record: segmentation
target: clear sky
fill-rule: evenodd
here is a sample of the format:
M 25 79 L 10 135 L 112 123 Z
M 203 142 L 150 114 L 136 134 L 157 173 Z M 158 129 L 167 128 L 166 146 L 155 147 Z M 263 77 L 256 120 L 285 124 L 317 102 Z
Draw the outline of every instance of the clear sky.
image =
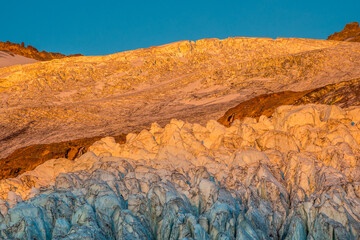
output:
M 183 40 L 196 40 L 204 38 L 224 38 L 236 36 L 253 37 L 294 37 L 324 39 L 336 31 L 342 30 L 346 23 L 360 21 L 360 0 L 330 0 L 322 1 L 311 0 L 240 0 L 236 1 L 216 0 L 198 1 L 194 0 L 170 1 L 159 1 L 85 0 L 9 0 L 1 2 L 0 13 L 0 41 L 24 42 L 42 50 L 60 52 L 65 54 L 80 53 L 87 55 L 101 55 L 157 45 Z

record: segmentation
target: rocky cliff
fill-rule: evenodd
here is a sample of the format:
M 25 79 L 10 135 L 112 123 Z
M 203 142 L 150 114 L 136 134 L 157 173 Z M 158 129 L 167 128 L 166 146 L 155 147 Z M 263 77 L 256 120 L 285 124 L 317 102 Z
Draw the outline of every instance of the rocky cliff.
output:
M 360 176 L 359 171 L 360 107 L 343 108 L 326 105 L 303 105 L 299 106 L 280 106 L 271 117 L 249 118 L 234 121 L 231 127 L 226 128 L 214 120 L 209 121 L 205 126 L 173 120 L 163 128 L 156 123 L 152 124 L 150 130 L 143 130 L 138 134 L 127 134 L 125 145 L 117 143 L 114 138 L 103 138 L 89 147 L 88 152 L 74 160 L 64 158 L 49 160 L 34 170 L 0 182 L 0 238 L 7 239 L 315 239 L 360 239 Z
M 328 37 L 328 40 L 344 41 L 353 42 L 360 42 L 360 29 L 359 24 L 358 22 L 354 22 L 352 23 L 346 24 L 345 28 L 340 32 L 337 32 L 333 34 Z
M 48 60 L 57 59 L 63 58 L 71 56 L 83 56 L 80 54 L 78 54 L 66 56 L 66 55 L 59 53 L 55 53 L 43 51 L 39 51 L 34 47 L 30 45 L 25 46 L 24 42 L 20 44 L 16 43 L 12 43 L 8 41 L 6 42 L 1 42 L 0 40 L 0 51 L 7 51 L 20 56 L 33 59 L 40 61 L 44 61 Z

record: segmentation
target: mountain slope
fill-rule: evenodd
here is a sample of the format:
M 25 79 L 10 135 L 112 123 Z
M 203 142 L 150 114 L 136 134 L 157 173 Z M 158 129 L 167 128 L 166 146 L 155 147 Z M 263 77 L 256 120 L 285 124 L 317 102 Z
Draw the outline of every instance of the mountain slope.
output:
M 34 59 L 21 56 L 8 51 L 0 51 L 0 68 L 9 66 L 16 65 L 28 64 L 37 62 L 37 60 L 34 60 Z
M 21 66 L 14 66 L 0 69 L 0 157 L 5 157 L 18 148 L 36 144 L 64 141 L 80 138 L 108 135 L 118 135 L 125 132 L 138 131 L 156 121 L 163 125 L 173 118 L 202 123 L 210 119 L 218 119 L 228 109 L 241 102 L 265 93 L 293 90 L 303 91 L 357 78 L 360 74 L 360 43 L 352 43 L 321 40 L 301 39 L 228 38 L 224 40 L 206 39 L 195 42 L 183 41 L 162 46 L 125 52 L 106 56 L 67 58 Z

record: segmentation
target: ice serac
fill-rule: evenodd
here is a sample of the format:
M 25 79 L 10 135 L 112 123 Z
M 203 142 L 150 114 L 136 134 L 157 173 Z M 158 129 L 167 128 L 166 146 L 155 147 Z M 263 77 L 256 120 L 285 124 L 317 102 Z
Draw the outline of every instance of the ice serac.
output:
M 212 119 L 204 126 L 173 119 L 164 128 L 154 122 L 150 129 L 126 135 L 126 143 L 120 144 L 110 137 L 103 138 L 90 146 L 87 152 L 74 160 L 63 158 L 47 161 L 32 171 L 26 172 L 15 178 L 0 180 L 0 238 L 9 239 L 247 239 L 360 239 L 360 151 L 360 107 L 341 108 L 336 106 L 310 104 L 299 106 L 285 105 L 277 108 L 271 117 L 246 118 L 242 121 L 236 120 L 227 128 Z

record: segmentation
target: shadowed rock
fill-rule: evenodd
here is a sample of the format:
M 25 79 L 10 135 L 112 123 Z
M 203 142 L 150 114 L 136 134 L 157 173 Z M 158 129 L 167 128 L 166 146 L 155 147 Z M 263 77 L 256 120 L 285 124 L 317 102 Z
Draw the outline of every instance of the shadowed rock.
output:
M 87 138 L 63 142 L 47 144 L 32 145 L 30 146 L 18 149 L 11 154 L 7 157 L 0 160 L 0 179 L 15 177 L 24 172 L 27 171 L 33 170 L 34 168 L 48 160 L 56 158 L 66 158 L 72 160 L 80 156 L 87 151 L 88 148 L 95 142 L 101 139 L 101 137 L 95 137 L 91 138 Z M 121 143 L 125 141 L 125 135 L 120 135 L 115 137 L 116 141 Z
M 290 91 L 267 94 L 264 94 L 243 102 L 228 110 L 218 121 L 224 125 L 229 126 L 236 119 L 242 120 L 246 117 L 258 118 L 263 115 L 269 117 L 273 114 L 276 108 L 282 105 L 299 105 L 312 103 L 334 105 L 342 107 L 359 106 L 360 104 L 360 79 L 357 79 L 349 81 L 328 85 L 327 86 L 311 90 L 300 92 L 294 92 Z

